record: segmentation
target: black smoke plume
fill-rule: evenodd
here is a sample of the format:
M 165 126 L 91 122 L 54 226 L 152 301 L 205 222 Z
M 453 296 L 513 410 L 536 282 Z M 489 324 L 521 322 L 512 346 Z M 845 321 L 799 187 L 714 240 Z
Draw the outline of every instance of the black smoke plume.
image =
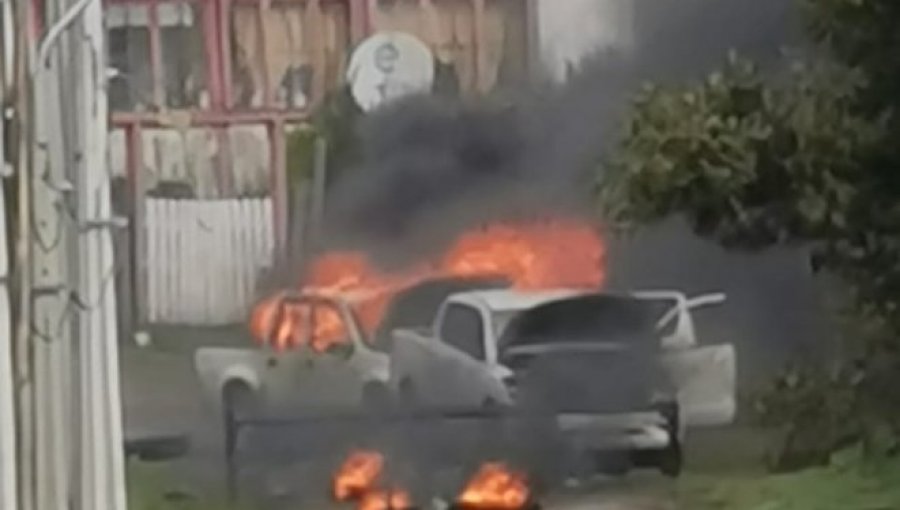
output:
M 628 106 L 630 97 L 644 81 L 688 80 L 721 65 L 731 49 L 764 61 L 776 59 L 781 48 L 792 41 L 794 15 L 789 2 L 782 0 L 636 0 L 635 5 L 635 42 L 633 51 L 599 54 L 589 58 L 565 85 L 534 85 L 514 96 L 459 100 L 442 97 L 414 97 L 394 104 L 366 117 L 359 127 L 363 148 L 362 164 L 347 172 L 330 192 L 327 231 L 332 246 L 369 250 L 380 262 L 404 264 L 441 249 L 462 230 L 487 221 L 527 215 L 577 214 L 591 209 L 591 187 L 599 161 L 618 136 L 617 129 Z

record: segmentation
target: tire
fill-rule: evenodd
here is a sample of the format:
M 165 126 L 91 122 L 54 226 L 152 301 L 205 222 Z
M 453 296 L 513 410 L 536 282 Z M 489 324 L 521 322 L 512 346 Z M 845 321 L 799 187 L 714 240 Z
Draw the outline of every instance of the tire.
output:
M 238 422 L 254 417 L 258 409 L 257 400 L 251 387 L 243 381 L 233 380 L 225 384 L 222 390 L 222 404 L 223 430 L 225 438 L 225 454 L 228 476 L 227 486 L 231 492 L 236 489 L 236 456 L 241 428 Z
M 249 385 L 242 381 L 235 380 L 227 382 L 223 388 L 222 395 L 223 411 L 225 419 L 233 421 L 247 419 L 254 417 L 259 410 L 259 406 L 255 394 Z
M 661 449 L 633 450 L 630 455 L 633 466 L 637 468 L 657 470 L 667 477 L 677 478 L 682 473 L 684 460 L 683 447 L 680 435 L 679 409 L 676 403 L 667 403 L 659 406 L 658 410 L 666 419 L 665 429 L 670 439 L 668 444 Z
M 667 448 L 659 452 L 658 463 L 658 467 L 661 473 L 668 477 L 675 478 L 679 477 L 683 469 L 683 452 L 679 438 L 675 438 Z
M 667 431 L 670 437 L 670 444 L 664 449 L 659 452 L 657 461 L 659 470 L 666 476 L 674 478 L 679 477 L 683 469 L 683 450 L 681 442 L 680 431 L 681 424 L 680 419 L 680 410 L 677 403 L 670 403 L 662 408 L 662 412 L 667 420 Z

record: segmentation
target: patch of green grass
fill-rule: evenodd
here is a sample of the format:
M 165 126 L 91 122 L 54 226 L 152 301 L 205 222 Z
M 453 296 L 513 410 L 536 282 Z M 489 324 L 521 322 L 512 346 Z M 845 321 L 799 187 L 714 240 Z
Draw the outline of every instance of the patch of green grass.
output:
M 229 506 L 224 498 L 211 496 L 207 494 L 192 491 L 188 488 L 181 487 L 168 468 L 163 464 L 136 463 L 129 464 L 127 473 L 128 491 L 128 510 L 251 510 L 246 506 Z
M 783 475 L 749 474 L 745 475 L 731 474 L 725 476 L 712 474 L 686 475 L 676 487 L 675 496 L 679 508 L 696 510 L 900 510 L 900 460 L 869 462 L 844 460 L 832 466 Z

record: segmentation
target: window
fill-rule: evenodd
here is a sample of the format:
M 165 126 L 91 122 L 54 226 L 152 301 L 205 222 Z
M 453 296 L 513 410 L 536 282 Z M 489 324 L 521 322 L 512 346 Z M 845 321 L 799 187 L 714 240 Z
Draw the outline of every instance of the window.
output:
M 115 4 L 107 6 L 106 17 L 110 67 L 115 71 L 110 80 L 110 107 L 116 111 L 150 111 L 162 108 L 182 109 L 207 105 L 205 57 L 200 19 L 201 11 L 198 6 L 187 2 L 161 1 L 157 4 Z
M 440 339 L 449 345 L 479 360 L 485 359 L 484 339 L 481 316 L 478 311 L 468 306 L 457 304 L 450 304 L 445 312 L 441 326 Z
M 350 49 L 349 10 L 344 2 L 310 1 L 305 2 L 291 1 L 268 6 L 262 10 L 257 1 L 245 1 L 232 6 L 230 14 L 230 29 L 231 77 L 231 104 L 242 109 L 302 109 L 310 107 L 328 91 L 334 89 L 342 82 L 346 56 Z
M 147 25 L 147 5 L 110 5 L 107 10 L 106 16 L 109 54 L 109 65 L 114 71 L 109 83 L 109 98 L 110 106 L 113 110 L 124 111 L 147 110 L 153 102 L 153 92 L 154 84 L 152 66 L 150 60 L 150 37 Z
M 208 101 L 205 97 L 206 80 L 205 53 L 200 25 L 201 13 L 199 7 L 185 3 L 162 3 L 157 6 L 160 23 L 161 57 L 163 66 L 162 75 L 165 103 L 167 107 L 175 109 L 205 106 Z
M 487 92 L 498 86 L 511 85 L 521 81 L 527 71 L 527 21 L 524 1 L 486 0 L 480 13 L 476 12 L 476 3 L 469 1 L 379 0 L 374 15 L 375 30 L 400 31 L 413 34 L 431 48 L 436 60 L 436 92 L 444 94 Z M 477 34 L 480 22 L 482 34 Z

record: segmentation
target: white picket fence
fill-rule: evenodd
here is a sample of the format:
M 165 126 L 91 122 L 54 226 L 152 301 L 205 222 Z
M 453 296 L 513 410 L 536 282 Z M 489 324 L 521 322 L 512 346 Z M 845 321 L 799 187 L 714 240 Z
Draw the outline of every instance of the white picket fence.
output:
M 272 201 L 268 198 L 213 200 L 188 200 L 148 198 L 146 202 L 147 252 L 147 317 L 152 324 L 221 325 L 245 321 L 252 306 L 257 279 L 261 269 L 271 264 L 274 244 L 272 220 Z

